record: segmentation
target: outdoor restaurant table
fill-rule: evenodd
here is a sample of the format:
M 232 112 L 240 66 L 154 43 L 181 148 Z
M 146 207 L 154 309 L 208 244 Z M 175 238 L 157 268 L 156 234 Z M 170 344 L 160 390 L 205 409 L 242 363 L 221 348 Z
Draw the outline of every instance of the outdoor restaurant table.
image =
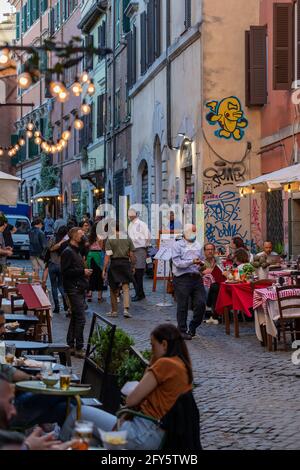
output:
M 18 313 L 12 314 L 6 314 L 5 312 L 5 322 L 8 323 L 17 321 L 22 327 L 26 327 L 31 324 L 35 324 L 39 322 L 39 320 L 36 316 L 27 314 L 29 315 L 17 314 Z
M 255 319 L 255 329 L 258 340 L 263 342 L 260 325 L 265 326 L 268 340 L 268 349 L 272 351 L 272 338 L 277 338 L 278 332 L 275 323 L 280 317 L 277 295 L 276 290 L 272 287 L 268 288 L 258 289 L 254 290 L 253 304 Z M 284 318 L 297 318 L 300 323 L 300 312 L 295 312 L 294 308 L 290 314 L 288 310 L 284 311 Z M 296 295 L 300 295 L 300 288 L 295 288 L 292 292 Z M 286 300 L 286 305 L 294 303 L 293 299 Z M 282 291 L 280 296 L 284 297 L 284 291 Z M 287 291 L 289 296 L 292 291 Z
M 16 383 L 16 387 L 20 390 L 33 393 L 40 394 L 56 396 L 64 396 L 68 397 L 68 408 L 67 415 L 69 412 L 70 408 L 69 406 L 71 398 L 75 398 L 77 405 L 77 420 L 81 419 L 81 403 L 80 396 L 88 394 L 91 390 L 91 387 L 87 385 L 77 386 L 77 387 L 70 385 L 69 389 L 65 390 L 60 389 L 59 383 L 52 387 L 46 386 L 43 382 L 39 381 L 23 381 Z
M 5 312 L 3 313 L 11 313 L 12 310 L 11 301 L 10 299 L 2 299 L 1 309 Z M 24 301 L 23 299 L 19 299 L 14 301 L 14 305 L 17 307 L 23 307 L 24 305 Z
M 250 283 L 245 282 L 229 283 L 225 282 L 221 283 L 216 305 L 215 309 L 218 314 L 224 314 L 226 334 L 230 335 L 230 329 L 229 310 L 232 309 L 234 316 L 234 327 L 235 337 L 239 338 L 239 333 L 238 312 L 241 311 L 248 317 L 252 317 L 252 313 L 248 310 L 253 307 L 253 291 Z
M 26 331 L 22 328 L 17 328 L 13 330 L 6 330 L 4 334 L 5 341 L 6 340 L 15 340 L 13 339 L 19 340 L 23 339 Z
M 38 352 L 45 350 L 49 347 L 49 343 L 38 342 L 30 341 L 7 340 L 5 340 L 5 341 L 5 345 L 10 345 L 14 344 L 16 348 L 16 357 L 20 356 L 22 351 L 40 351 Z

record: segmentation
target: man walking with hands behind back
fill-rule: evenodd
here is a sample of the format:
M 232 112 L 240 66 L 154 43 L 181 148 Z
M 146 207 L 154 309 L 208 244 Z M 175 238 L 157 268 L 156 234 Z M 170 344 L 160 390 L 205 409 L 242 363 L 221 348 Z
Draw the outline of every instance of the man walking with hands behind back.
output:
M 201 324 L 205 311 L 205 292 L 201 275 L 198 268 L 204 263 L 200 260 L 201 252 L 201 247 L 196 238 L 196 231 L 195 226 L 188 224 L 184 228 L 183 239 L 174 244 L 172 255 L 174 279 L 174 287 L 177 303 L 177 317 L 178 327 L 181 332 L 184 339 L 189 340 L 196 335 L 196 328 Z M 193 308 L 193 318 L 190 323 L 188 333 L 187 330 L 187 322 L 189 299 L 191 297 Z
M 133 303 L 134 302 L 145 299 L 145 295 L 143 287 L 143 277 L 146 266 L 147 252 L 147 248 L 150 244 L 151 238 L 149 230 L 147 224 L 140 220 L 135 209 L 130 208 L 128 212 L 128 215 L 130 222 L 128 229 L 128 233 L 129 237 L 132 241 L 134 246 L 134 255 L 136 259 L 135 272 L 134 279 L 135 277 L 135 289 L 136 295 L 132 299 Z
M 85 323 L 85 292 L 89 286 L 88 280 L 92 273 L 91 269 L 85 269 L 84 261 L 80 252 L 80 248 L 84 233 L 81 228 L 75 227 L 69 231 L 70 244 L 62 253 L 61 258 L 61 269 L 63 280 L 63 286 L 68 298 L 71 310 L 71 318 L 67 336 L 67 343 L 76 357 L 85 358 L 85 352 L 83 348 L 84 342 L 83 334 Z

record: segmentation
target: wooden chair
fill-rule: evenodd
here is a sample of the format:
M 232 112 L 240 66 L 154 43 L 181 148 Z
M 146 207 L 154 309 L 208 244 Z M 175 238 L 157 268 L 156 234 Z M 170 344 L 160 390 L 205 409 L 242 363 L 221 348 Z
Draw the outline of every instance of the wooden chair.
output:
M 251 287 L 253 294 L 255 289 L 264 288 L 266 288 L 272 286 L 273 282 L 271 279 L 263 279 L 259 280 L 253 281 L 249 284 L 251 284 Z M 267 334 L 265 325 L 260 325 L 260 327 L 262 338 L 263 340 L 261 345 L 264 347 L 267 346 L 268 342 Z M 255 312 L 252 312 L 252 316 L 254 313 Z
M 300 314 L 300 294 L 295 295 L 294 291 L 295 287 L 293 286 L 286 286 L 282 287 L 276 287 L 277 299 L 279 311 L 280 316 L 278 326 L 278 338 L 280 338 L 280 333 L 282 333 L 284 346 L 284 349 L 287 350 L 286 332 L 290 332 L 292 341 L 295 339 L 295 335 L 300 334 L 299 318 Z M 292 310 L 295 316 L 291 315 L 285 316 L 286 310 Z M 294 303 L 288 303 L 291 299 Z M 298 319 L 298 322 L 294 321 Z
M 291 281 L 292 285 L 300 287 L 300 271 L 293 271 L 291 274 Z

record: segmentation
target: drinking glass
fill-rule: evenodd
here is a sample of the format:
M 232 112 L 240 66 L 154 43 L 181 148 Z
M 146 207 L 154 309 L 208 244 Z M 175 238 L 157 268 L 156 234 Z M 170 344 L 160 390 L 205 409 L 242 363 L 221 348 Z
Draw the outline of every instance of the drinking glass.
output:
M 16 348 L 15 344 L 5 345 L 5 359 L 7 364 L 13 364 L 15 356 Z
M 42 374 L 51 375 L 53 375 L 53 371 L 52 362 L 48 361 L 44 361 L 46 362 L 43 362 L 41 370 Z
M 79 420 L 75 422 L 74 434 L 74 438 L 78 441 L 74 444 L 73 449 L 76 450 L 87 450 L 89 446 L 90 441 L 92 437 L 93 427 L 93 422 L 88 421 L 84 420 Z
M 70 385 L 71 380 L 71 376 L 72 372 L 71 368 L 66 368 L 60 372 L 60 388 L 63 390 L 68 390 Z

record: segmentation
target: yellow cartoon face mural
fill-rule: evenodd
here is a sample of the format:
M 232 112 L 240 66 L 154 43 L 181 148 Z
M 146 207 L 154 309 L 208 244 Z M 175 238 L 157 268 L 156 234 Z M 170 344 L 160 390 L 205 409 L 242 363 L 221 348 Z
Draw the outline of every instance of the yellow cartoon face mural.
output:
M 238 98 L 232 96 L 219 101 L 211 101 L 205 104 L 211 111 L 207 114 L 206 119 L 210 125 L 214 125 L 219 124 L 221 129 L 215 131 L 215 135 L 220 138 L 230 139 L 232 136 L 237 141 L 241 140 L 244 136 L 244 132 L 242 129 L 248 127 L 248 120 L 244 117 L 244 113 L 242 109 L 241 104 Z

